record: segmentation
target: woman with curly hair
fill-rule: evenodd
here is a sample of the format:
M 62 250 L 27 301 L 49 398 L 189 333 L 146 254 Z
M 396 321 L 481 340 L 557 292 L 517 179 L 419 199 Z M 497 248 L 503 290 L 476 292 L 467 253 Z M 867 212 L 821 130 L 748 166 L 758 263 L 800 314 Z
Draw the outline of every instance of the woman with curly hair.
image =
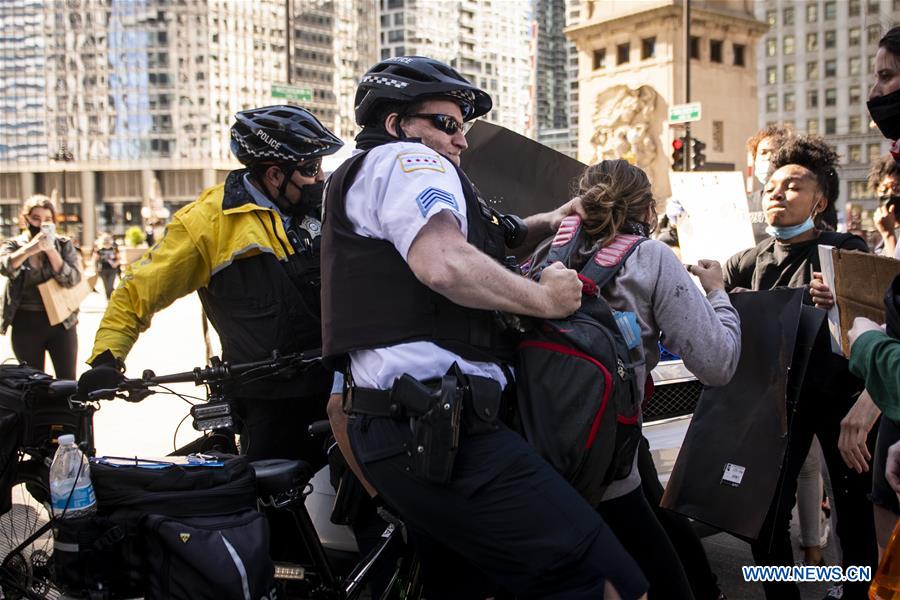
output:
M 871 483 L 871 475 L 854 471 L 844 464 L 838 446 L 841 421 L 854 405 L 862 388 L 861 382 L 849 373 L 847 360 L 829 351 L 811 356 L 791 427 L 787 451 L 778 486 L 757 541 L 752 544 L 754 558 L 759 565 L 794 565 L 789 528 L 799 472 L 809 451 L 813 435 L 818 436 L 833 483 L 838 535 L 841 541 L 844 565 L 875 565 L 877 558 L 871 505 L 866 496 Z M 773 171 L 764 189 L 763 204 L 770 237 L 729 259 L 725 267 L 725 283 L 728 290 L 767 290 L 779 287 L 809 287 L 814 273 L 820 271 L 818 247 L 825 244 L 845 249 L 868 251 L 865 241 L 852 234 L 827 231 L 823 224 L 823 216 L 832 212 L 839 191 L 838 154 L 822 139 L 814 135 L 789 139 L 772 157 Z M 767 598 L 801 598 L 795 583 L 763 583 Z M 843 598 L 866 598 L 866 584 L 847 583 Z M 806 293 L 804 303 L 814 304 L 814 293 Z M 863 399 L 858 410 L 871 407 L 871 401 Z
M 634 313 L 641 341 L 631 350 L 637 381 L 646 381 L 661 357 L 658 342 L 662 336 L 665 347 L 683 358 L 685 365 L 706 385 L 723 385 L 730 380 L 737 366 L 740 352 L 740 321 L 724 290 L 721 267 L 717 262 L 704 260 L 690 267 L 690 272 L 698 277 L 706 293 L 700 291 L 672 250 L 662 242 L 648 238 L 625 260 L 617 276 L 600 292 L 615 311 Z M 578 191 L 585 216 L 579 250 L 567 266 L 579 270 L 600 248 L 612 244 L 620 234 L 648 237 L 657 224 L 656 203 L 652 195 L 650 181 L 641 169 L 623 160 L 605 160 L 586 168 L 579 182 Z M 638 464 L 639 452 L 629 475 L 612 483 L 606 491 L 597 510 L 642 569 L 650 584 L 649 598 L 694 598 L 680 560 L 644 493 Z M 698 590 L 698 598 L 715 598 L 718 594 L 713 577 L 706 589 Z M 538 249 L 531 264 L 539 264 L 549 245 L 550 239 Z

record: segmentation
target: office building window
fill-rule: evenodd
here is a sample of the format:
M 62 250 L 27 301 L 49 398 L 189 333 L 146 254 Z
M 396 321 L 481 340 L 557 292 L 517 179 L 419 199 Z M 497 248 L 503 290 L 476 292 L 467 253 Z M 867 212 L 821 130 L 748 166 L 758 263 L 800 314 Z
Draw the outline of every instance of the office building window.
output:
M 825 135 L 832 135 L 836 134 L 836 118 L 830 117 L 825 119 Z
M 593 53 L 593 70 L 596 70 L 606 68 L 606 48 L 602 49 L 595 49 Z
M 825 48 L 827 49 L 836 48 L 836 30 L 830 30 L 825 32 Z
M 881 153 L 881 144 L 877 143 L 867 145 L 867 161 L 870 163 L 874 161 L 880 157 Z
M 819 78 L 819 73 L 818 62 L 814 61 L 807 63 L 807 80 L 815 80 Z
M 794 54 L 795 48 L 794 41 L 794 36 L 790 35 L 783 38 L 783 53 L 786 55 L 790 55 Z
M 869 25 L 867 28 L 867 42 L 870 44 L 877 44 L 881 37 L 881 29 L 880 25 L 874 24 L 876 25 Z
M 719 40 L 710 40 L 710 61 L 716 63 L 723 63 L 723 41 Z
M 853 17 L 860 15 L 860 0 L 848 0 L 848 16 Z
M 766 56 L 773 57 L 777 55 L 777 41 L 770 38 L 766 40 Z M 699 39 L 692 37 L 692 44 L 691 59 L 699 59 Z M 694 40 L 698 40 L 695 45 Z
M 825 106 L 828 107 L 836 106 L 837 92 L 835 88 L 830 88 L 825 90 Z
M 784 67 L 784 82 L 794 82 L 796 78 L 795 73 L 795 64 L 786 64 Z
M 806 123 L 806 132 L 810 134 L 818 134 L 819 128 L 819 124 L 817 119 L 808 119 Z
M 861 145 L 857 144 L 849 144 L 848 147 L 848 152 L 847 156 L 848 162 L 853 163 L 857 163 L 861 162 L 862 154 Z
M 818 105 L 818 90 L 808 90 L 807 95 L 806 104 L 807 108 L 816 108 Z
M 767 10 L 766 13 L 766 20 L 770 27 L 775 27 L 777 24 L 777 12 L 774 10 Z
M 853 57 L 848 60 L 848 72 L 850 76 L 856 75 L 860 75 L 862 67 L 861 64 L 861 59 L 858 57 Z
M 868 0 L 867 5 L 867 14 L 877 15 L 879 11 L 879 4 L 880 4 L 879 0 Z
M 861 32 L 859 27 L 853 27 L 848 30 L 848 44 L 850 47 L 859 46 L 861 41 Z
M 713 130 L 712 138 L 713 140 L 713 152 L 724 152 L 724 122 L 720 120 L 715 120 L 712 122 Z
M 691 58 L 695 60 L 700 60 L 700 38 L 695 35 L 691 35 Z M 766 40 L 766 54 L 769 56 L 775 56 L 775 51 L 777 47 L 774 40 Z M 771 49 L 772 54 L 768 54 Z
M 860 87 L 856 86 L 851 86 L 848 91 L 848 99 L 850 105 L 858 105 L 861 101 L 862 95 L 862 91 Z
M 815 23 L 818 18 L 818 6 L 815 2 L 806 6 L 806 19 L 807 23 Z
M 625 43 L 617 45 L 617 65 L 628 63 L 630 59 L 630 43 Z
M 818 48 L 818 37 L 817 33 L 808 33 L 806 36 L 806 52 L 815 52 Z
M 873 54 L 870 54 L 867 58 L 867 69 L 866 73 L 870 74 L 874 73 L 874 68 L 875 58 Z
M 742 44 L 733 44 L 733 62 L 734 66 L 740 66 L 742 67 L 746 65 L 746 60 L 745 56 L 746 46 Z
M 769 86 L 777 83 L 777 67 L 773 66 L 766 67 L 766 82 Z
M 825 61 L 824 73 L 825 77 L 836 77 L 836 59 L 830 59 Z
M 830 0 L 824 3 L 824 10 L 825 20 L 835 20 L 836 16 L 836 3 L 834 0 Z
M 862 121 L 861 116 L 855 115 L 849 117 L 848 122 L 848 129 L 849 133 L 866 133 L 862 128 Z
M 794 25 L 794 18 L 795 12 L 793 7 L 789 7 L 784 9 L 783 14 L 783 25 Z
M 642 39 L 641 44 L 641 56 L 642 60 L 650 59 L 655 57 L 655 45 L 656 37 L 651 37 Z
M 796 107 L 795 104 L 795 92 L 786 92 L 783 97 L 783 105 L 785 111 L 794 111 Z
M 769 94 L 766 98 L 766 108 L 767 112 L 777 112 L 777 95 L 773 94 Z

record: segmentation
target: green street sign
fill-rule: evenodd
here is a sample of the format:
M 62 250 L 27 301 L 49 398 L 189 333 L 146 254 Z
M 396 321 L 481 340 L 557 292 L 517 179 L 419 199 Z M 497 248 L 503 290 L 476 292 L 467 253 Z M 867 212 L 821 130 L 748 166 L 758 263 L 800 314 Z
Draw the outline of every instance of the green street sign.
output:
M 271 94 L 272 98 L 278 98 L 292 101 L 305 102 L 313 101 L 313 93 L 311 89 L 285 84 L 277 84 L 273 83 L 271 89 Z
M 668 119 L 668 124 L 679 124 L 697 121 L 701 119 L 701 103 L 696 102 L 674 105 L 669 108 Z

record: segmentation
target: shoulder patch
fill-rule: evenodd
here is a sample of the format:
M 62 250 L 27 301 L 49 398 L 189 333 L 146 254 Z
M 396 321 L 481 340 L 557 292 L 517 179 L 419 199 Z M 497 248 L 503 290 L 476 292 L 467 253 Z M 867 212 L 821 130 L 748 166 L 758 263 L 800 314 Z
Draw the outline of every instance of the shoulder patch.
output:
M 431 208 L 436 204 L 441 202 L 451 206 L 454 210 L 458 210 L 458 205 L 453 194 L 441 189 L 433 187 L 429 187 L 421 192 L 416 198 L 416 201 L 423 217 L 426 217 Z
M 435 154 L 419 152 L 406 152 L 397 154 L 397 159 L 402 170 L 407 173 L 419 170 L 431 170 L 441 172 L 446 172 L 443 164 L 439 157 Z

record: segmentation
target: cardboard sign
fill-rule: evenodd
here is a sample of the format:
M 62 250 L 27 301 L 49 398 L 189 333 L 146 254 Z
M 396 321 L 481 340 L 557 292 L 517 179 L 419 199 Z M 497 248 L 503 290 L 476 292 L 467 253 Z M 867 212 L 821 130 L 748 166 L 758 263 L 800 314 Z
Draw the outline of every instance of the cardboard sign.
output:
M 835 249 L 831 250 L 831 260 L 834 276 L 834 284 L 833 288 L 840 327 L 840 347 L 845 356 L 849 357 L 849 348 L 848 333 L 856 317 L 866 317 L 878 323 L 885 323 L 885 312 L 884 297 L 894 278 L 900 275 L 900 260 L 859 251 Z
M 50 279 L 38 285 L 40 294 L 51 325 L 57 325 L 66 320 L 74 311 L 78 309 L 83 301 L 91 292 L 98 278 L 96 274 L 89 277 L 83 275 L 79 283 L 72 287 L 64 287 L 54 279 Z
M 687 264 L 696 264 L 699 259 L 712 259 L 724 264 L 732 255 L 755 245 L 743 178 L 741 172 L 671 172 L 669 176 L 673 197 L 681 203 L 687 216 L 677 223 L 678 237 L 682 261 Z

